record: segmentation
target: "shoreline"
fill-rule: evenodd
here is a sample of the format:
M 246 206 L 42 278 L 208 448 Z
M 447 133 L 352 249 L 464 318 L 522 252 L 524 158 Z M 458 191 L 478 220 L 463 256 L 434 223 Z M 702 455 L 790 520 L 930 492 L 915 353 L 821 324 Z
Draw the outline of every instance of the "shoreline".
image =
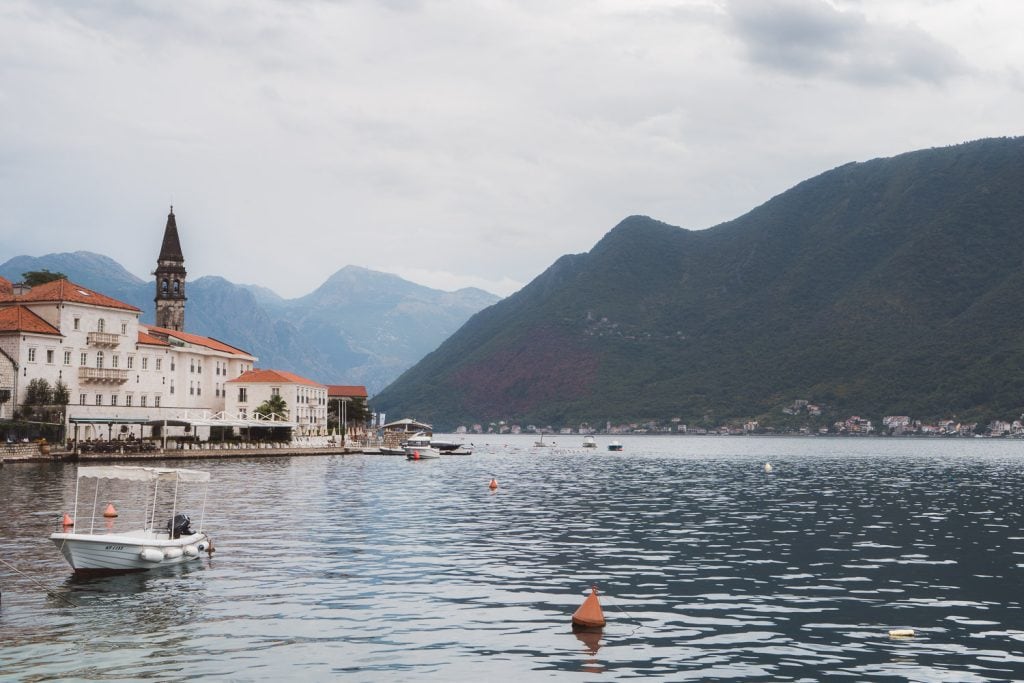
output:
M 321 448 L 237 448 L 215 449 L 174 449 L 163 451 L 112 453 L 75 453 L 71 451 L 52 451 L 47 455 L 39 453 L 28 455 L 0 456 L 0 465 L 25 463 L 80 462 L 121 462 L 167 460 L 204 459 L 221 459 L 251 457 L 308 456 L 371 454 L 379 454 L 379 449 L 373 448 L 332 446 Z

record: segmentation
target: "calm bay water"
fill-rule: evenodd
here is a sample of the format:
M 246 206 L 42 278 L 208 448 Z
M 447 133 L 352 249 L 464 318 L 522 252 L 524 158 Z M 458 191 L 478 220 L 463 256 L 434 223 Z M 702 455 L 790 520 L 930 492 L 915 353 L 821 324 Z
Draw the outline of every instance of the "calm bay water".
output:
M 1024 531 L 1024 443 L 1007 441 L 698 437 L 623 437 L 624 453 L 583 452 L 576 437 L 555 437 L 556 446 L 541 450 L 527 437 L 484 437 L 472 456 L 416 462 L 385 456 L 339 456 L 174 462 L 213 473 L 205 524 L 219 551 L 187 568 L 88 580 L 77 580 L 46 536 L 74 496 L 74 465 L 26 464 L 0 468 L 0 556 L 22 573 L 0 564 L 0 676 L 16 680 L 289 680 L 390 680 L 625 679 L 819 680 L 823 678 L 968 681 L 1024 679 Z M 572 634 L 569 620 L 593 582 L 599 587 L 608 625 L 598 640 Z M 890 639 L 891 628 L 915 628 L 913 639 Z

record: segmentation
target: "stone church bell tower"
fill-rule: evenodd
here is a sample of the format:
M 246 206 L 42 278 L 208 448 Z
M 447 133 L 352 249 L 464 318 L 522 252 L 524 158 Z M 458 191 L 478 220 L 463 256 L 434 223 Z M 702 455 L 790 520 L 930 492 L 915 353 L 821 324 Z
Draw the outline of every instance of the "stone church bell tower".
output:
M 166 225 L 156 271 L 156 285 L 155 308 L 157 326 L 176 331 L 184 331 L 185 297 L 185 286 L 186 272 L 174 214 L 171 205 Z

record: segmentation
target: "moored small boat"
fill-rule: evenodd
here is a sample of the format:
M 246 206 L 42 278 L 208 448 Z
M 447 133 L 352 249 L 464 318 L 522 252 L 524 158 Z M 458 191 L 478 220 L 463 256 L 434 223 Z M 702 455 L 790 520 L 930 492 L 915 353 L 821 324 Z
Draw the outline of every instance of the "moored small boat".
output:
M 209 483 L 209 472 L 191 470 L 149 467 L 101 466 L 79 468 L 73 518 L 65 517 L 64 529 L 49 536 L 76 573 L 83 574 L 141 571 L 163 566 L 178 564 L 198 559 L 202 552 L 213 553 L 212 540 L 202 528 L 202 511 L 198 530 L 192 531 L 190 517 L 177 510 L 180 483 Z M 104 480 L 139 482 L 146 486 L 148 499 L 141 513 L 143 519 L 138 528 L 117 532 L 107 528 L 97 534 L 95 508 L 100 482 Z M 95 487 L 93 509 L 87 529 L 85 523 L 79 524 L 79 491 L 83 479 L 95 479 Z M 173 494 L 160 496 L 161 483 L 173 485 Z M 166 524 L 159 522 L 168 511 L 170 515 Z
M 609 451 L 617 452 L 623 450 L 623 446 L 620 442 L 616 441 L 612 441 L 608 446 Z
M 431 436 L 423 433 L 417 433 L 406 441 L 403 445 L 407 459 L 412 460 L 432 459 L 440 457 L 440 451 L 431 445 Z
M 592 448 L 597 449 L 597 442 L 595 437 L 589 435 L 584 437 L 582 445 L 585 448 Z

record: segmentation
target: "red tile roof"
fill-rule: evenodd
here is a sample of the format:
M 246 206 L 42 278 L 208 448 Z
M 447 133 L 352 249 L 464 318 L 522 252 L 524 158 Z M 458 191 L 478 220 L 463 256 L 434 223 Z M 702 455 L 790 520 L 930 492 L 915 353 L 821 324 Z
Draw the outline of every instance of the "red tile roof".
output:
M 0 275 L 0 294 L 13 294 L 13 284 L 8 280 Z
M 138 333 L 138 343 L 142 344 L 164 346 L 170 346 L 168 343 L 149 334 L 141 330 Z
M 0 293 L 0 302 L 30 303 L 41 302 L 70 302 L 140 312 L 140 309 L 89 289 L 65 279 L 60 279 L 32 287 L 29 291 L 19 295 L 11 293 Z
M 365 386 L 355 385 L 327 385 L 328 393 L 328 397 L 342 397 L 367 398 L 368 395 Z
M 168 337 L 172 337 L 193 345 L 201 346 L 235 355 L 251 356 L 248 352 L 226 344 L 215 339 L 198 335 L 152 326 L 145 325 L 145 328 L 150 335 Z
M 255 369 L 244 373 L 238 377 L 227 381 L 230 383 L 282 383 L 301 384 L 321 388 L 326 388 L 325 386 L 308 379 L 286 371 L 267 369 Z
M 20 305 L 0 309 L 0 332 L 23 332 L 61 336 L 60 331 L 35 313 Z

